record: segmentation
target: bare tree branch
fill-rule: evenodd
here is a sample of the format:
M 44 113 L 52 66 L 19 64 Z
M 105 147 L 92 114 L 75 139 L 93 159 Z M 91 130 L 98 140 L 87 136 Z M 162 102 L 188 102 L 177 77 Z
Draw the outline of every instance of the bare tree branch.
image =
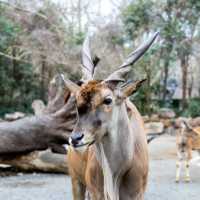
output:
M 2 52 L 0 52 L 0 55 L 12 60 L 14 60 L 26 63 L 31 64 L 31 62 L 26 60 L 24 60 L 18 57 L 14 57 L 10 55 L 6 54 Z

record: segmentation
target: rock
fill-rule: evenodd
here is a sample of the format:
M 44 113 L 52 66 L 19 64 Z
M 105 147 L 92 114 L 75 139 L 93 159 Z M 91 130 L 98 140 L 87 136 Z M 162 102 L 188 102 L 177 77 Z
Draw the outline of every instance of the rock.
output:
M 159 134 L 163 133 L 164 129 L 164 126 L 162 122 L 148 122 L 150 123 L 145 123 L 145 127 L 147 134 Z
M 143 116 L 142 116 L 144 123 L 151 121 L 150 120 L 149 116 L 147 115 Z
M 160 122 L 162 122 L 164 126 L 165 129 L 173 126 L 173 121 L 175 120 L 169 119 L 160 119 Z
M 159 122 L 160 120 L 158 114 L 152 114 L 150 118 L 150 121 L 153 122 Z
M 21 112 L 14 112 L 16 113 L 11 113 L 5 114 L 5 117 L 4 117 L 6 121 L 14 121 L 18 119 L 24 118 L 25 116 L 25 114 Z
M 161 118 L 168 119 L 175 118 L 176 114 L 175 113 L 172 109 L 167 108 L 163 108 L 159 110 L 161 111 L 158 112 L 159 117 Z

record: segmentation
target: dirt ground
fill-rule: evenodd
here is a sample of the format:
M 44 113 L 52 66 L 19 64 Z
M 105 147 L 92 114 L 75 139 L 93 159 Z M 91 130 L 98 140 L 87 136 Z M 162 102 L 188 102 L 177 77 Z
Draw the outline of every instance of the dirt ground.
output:
M 149 144 L 150 156 L 151 160 L 150 161 L 150 173 L 148 186 L 145 200 L 200 200 L 200 163 L 198 155 L 196 152 L 193 152 L 193 158 L 191 162 L 191 183 L 185 183 L 182 178 L 179 184 L 175 183 L 176 156 L 175 145 L 175 137 L 169 136 L 163 136 L 153 141 Z
M 174 182 L 175 178 L 175 138 L 171 136 L 163 136 L 153 141 L 149 144 L 150 158 L 150 173 L 148 186 L 147 191 L 145 196 L 145 200 L 200 200 L 200 161 L 192 161 L 191 168 L 191 183 L 187 183 L 181 182 L 178 184 Z M 71 188 L 70 181 L 69 177 L 64 175 L 46 174 L 18 174 L 14 176 L 4 177 L 0 177 L 0 200 L 72 200 L 71 192 Z M 193 155 L 196 157 L 196 154 Z

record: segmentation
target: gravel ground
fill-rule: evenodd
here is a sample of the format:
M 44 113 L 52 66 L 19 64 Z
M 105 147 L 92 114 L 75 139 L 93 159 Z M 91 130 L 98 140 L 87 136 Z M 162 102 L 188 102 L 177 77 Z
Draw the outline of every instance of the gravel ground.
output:
M 150 173 L 148 186 L 145 198 L 145 200 L 200 200 L 200 168 L 197 162 L 194 162 L 191 167 L 191 175 L 192 183 L 186 183 L 182 182 L 178 184 L 174 182 L 175 176 L 175 137 L 163 136 L 155 140 L 149 145 L 150 149 Z M 71 193 L 70 178 L 64 175 L 46 174 L 19 174 L 15 176 L 4 177 L 0 177 L 0 200 L 71 200 L 72 198 Z

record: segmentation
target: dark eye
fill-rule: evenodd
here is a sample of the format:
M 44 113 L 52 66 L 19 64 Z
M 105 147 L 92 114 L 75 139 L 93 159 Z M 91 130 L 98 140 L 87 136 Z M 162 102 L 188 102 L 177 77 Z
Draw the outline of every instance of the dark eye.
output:
M 110 105 L 112 102 L 112 98 L 109 97 L 109 98 L 104 99 L 103 103 L 107 105 Z

